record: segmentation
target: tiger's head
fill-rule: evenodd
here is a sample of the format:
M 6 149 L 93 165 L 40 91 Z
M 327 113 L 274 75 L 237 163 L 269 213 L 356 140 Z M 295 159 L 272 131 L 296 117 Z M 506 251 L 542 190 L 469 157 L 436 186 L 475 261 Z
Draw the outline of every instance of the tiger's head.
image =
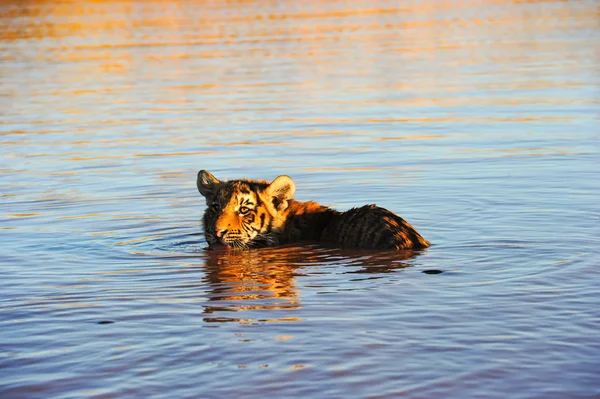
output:
M 227 247 L 240 248 L 258 247 L 279 244 L 278 234 L 285 222 L 285 211 L 288 207 L 288 202 L 292 197 L 295 191 L 295 185 L 291 178 L 284 175 L 278 177 L 270 183 L 265 181 L 257 180 L 242 180 L 220 181 L 207 171 L 201 170 L 197 177 L 197 187 L 201 195 L 205 197 L 207 207 L 203 218 L 205 238 L 211 248 L 223 245 Z

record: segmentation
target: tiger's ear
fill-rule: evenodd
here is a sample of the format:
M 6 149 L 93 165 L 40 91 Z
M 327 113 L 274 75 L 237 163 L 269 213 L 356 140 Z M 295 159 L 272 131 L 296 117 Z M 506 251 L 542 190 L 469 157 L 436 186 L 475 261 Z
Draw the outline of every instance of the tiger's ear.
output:
M 285 175 L 281 175 L 271 182 L 271 183 L 265 190 L 267 194 L 273 199 L 273 203 L 276 209 L 280 211 L 287 208 L 287 201 L 292 198 L 295 192 L 295 185 L 291 178 Z
M 212 201 L 216 193 L 218 187 L 221 182 L 216 178 L 209 172 L 204 170 L 199 170 L 197 177 L 197 187 L 200 194 L 204 196 L 208 201 Z

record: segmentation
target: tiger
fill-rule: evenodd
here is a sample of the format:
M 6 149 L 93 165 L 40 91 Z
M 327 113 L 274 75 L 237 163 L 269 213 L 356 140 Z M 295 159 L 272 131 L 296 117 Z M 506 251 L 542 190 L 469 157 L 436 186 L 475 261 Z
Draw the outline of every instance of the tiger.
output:
M 303 202 L 293 199 L 296 187 L 292 179 L 286 175 L 279 176 L 272 181 L 243 179 L 220 181 L 207 170 L 199 170 L 197 177 L 197 187 L 200 194 L 205 198 L 207 206 L 203 216 L 204 235 L 210 249 L 220 248 L 241 249 L 268 247 L 305 242 L 312 242 L 345 248 L 385 250 L 419 250 L 430 246 L 430 242 L 425 239 L 405 220 L 391 211 L 372 204 L 352 209 L 342 212 L 312 201 Z

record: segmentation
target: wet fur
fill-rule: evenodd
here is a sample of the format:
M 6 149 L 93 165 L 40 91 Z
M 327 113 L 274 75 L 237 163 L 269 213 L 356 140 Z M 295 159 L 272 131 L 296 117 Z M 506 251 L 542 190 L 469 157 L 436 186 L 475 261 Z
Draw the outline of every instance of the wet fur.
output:
M 397 215 L 383 208 L 371 204 L 341 212 L 314 202 L 302 202 L 291 199 L 296 189 L 293 181 L 287 176 L 280 176 L 270 183 L 266 181 L 241 179 L 221 182 L 208 172 L 201 170 L 198 174 L 197 185 L 199 192 L 205 197 L 207 206 L 203 219 L 206 240 L 211 248 L 220 245 L 236 248 L 264 247 L 304 241 L 327 243 L 346 248 L 387 249 L 421 249 L 431 245 L 410 224 Z

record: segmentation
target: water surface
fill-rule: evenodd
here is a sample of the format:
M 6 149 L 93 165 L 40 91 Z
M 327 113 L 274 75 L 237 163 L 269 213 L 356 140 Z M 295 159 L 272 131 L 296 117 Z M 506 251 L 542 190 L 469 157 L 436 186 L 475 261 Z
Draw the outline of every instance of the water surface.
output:
M 0 265 L 0 397 L 10 398 L 376 397 L 594 398 L 600 395 L 600 232 L 599 170 L 600 106 L 600 12 L 595 1 L 462 2 L 312 1 L 178 2 L 128 1 L 58 3 L 37 0 L 0 2 L 0 142 Z M 298 200 L 313 200 L 342 209 L 375 202 L 402 215 L 435 245 L 420 253 L 347 251 L 310 244 L 243 252 L 207 251 L 199 223 L 205 204 L 194 186 L 197 170 L 205 168 L 223 180 L 243 177 L 269 179 L 287 173 L 296 181 Z

